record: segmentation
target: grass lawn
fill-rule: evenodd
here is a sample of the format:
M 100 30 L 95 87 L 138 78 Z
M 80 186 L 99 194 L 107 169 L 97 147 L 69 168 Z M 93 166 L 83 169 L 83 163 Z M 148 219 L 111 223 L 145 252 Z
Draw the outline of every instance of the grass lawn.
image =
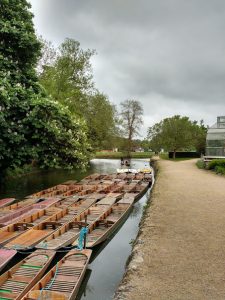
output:
M 100 151 L 102 152 L 96 152 L 95 158 L 104 158 L 115 159 L 119 159 L 123 157 L 127 157 L 127 154 L 122 152 L 106 152 Z M 149 158 L 153 156 L 153 152 L 131 152 L 131 158 Z

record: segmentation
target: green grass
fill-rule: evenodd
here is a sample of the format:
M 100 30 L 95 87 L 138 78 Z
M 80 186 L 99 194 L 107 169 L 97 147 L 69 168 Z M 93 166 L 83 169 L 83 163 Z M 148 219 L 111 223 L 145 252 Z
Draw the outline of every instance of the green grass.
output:
M 100 151 L 102 152 L 96 152 L 95 158 L 104 158 L 115 159 L 119 159 L 123 157 L 127 157 L 127 153 L 121 152 L 114 152 L 104 151 L 106 152 Z M 153 152 L 131 152 L 131 158 L 149 158 L 153 156 Z

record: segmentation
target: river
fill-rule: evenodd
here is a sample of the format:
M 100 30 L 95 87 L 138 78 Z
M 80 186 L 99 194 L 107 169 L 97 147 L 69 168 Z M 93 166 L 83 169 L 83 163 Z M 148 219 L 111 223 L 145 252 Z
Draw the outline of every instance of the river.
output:
M 132 241 L 136 238 L 139 224 L 142 214 L 144 205 L 149 198 L 149 194 L 148 192 L 137 202 L 136 202 L 131 213 L 124 224 L 119 229 L 113 237 L 95 250 L 90 264 L 79 294 L 77 299 L 82 300 L 108 300 L 113 299 L 113 296 L 124 274 L 126 262 L 131 252 L 132 246 Z M 113 173 L 116 169 L 120 167 L 120 160 L 110 159 L 95 159 L 90 162 L 90 167 L 87 172 L 83 173 L 76 171 L 58 170 L 38 173 L 16 179 L 12 179 L 0 185 L 0 199 L 6 197 L 13 197 L 20 199 L 32 193 L 72 179 L 80 180 L 87 175 L 94 173 Z M 143 168 L 149 164 L 146 160 L 140 159 L 132 160 L 131 168 Z

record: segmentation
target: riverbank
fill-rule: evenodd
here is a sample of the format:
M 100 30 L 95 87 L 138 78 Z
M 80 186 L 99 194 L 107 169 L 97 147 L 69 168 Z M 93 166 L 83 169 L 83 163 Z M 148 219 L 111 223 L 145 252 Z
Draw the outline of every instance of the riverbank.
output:
M 126 273 L 114 299 L 118 300 L 165 299 L 179 300 L 188 299 L 224 299 L 225 291 L 224 279 L 225 275 L 224 263 L 225 259 L 225 220 L 224 216 L 225 206 L 225 179 L 214 174 L 196 168 L 196 160 L 190 160 L 178 162 L 173 162 L 165 160 L 159 160 L 159 166 L 160 170 L 151 197 L 152 201 L 150 207 L 147 207 L 132 254 Z

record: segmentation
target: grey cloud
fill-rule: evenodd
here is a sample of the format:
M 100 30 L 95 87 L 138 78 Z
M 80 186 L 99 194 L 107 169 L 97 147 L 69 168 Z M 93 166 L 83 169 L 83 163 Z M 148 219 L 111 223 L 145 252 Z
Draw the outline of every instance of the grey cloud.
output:
M 157 0 L 122 0 L 107 1 L 103 0 L 87 1 L 61 0 L 31 0 L 32 8 L 35 15 L 35 25 L 39 33 L 56 44 L 61 42 L 67 37 L 71 37 L 80 41 L 82 47 L 97 49 L 98 55 L 93 60 L 94 74 L 97 87 L 109 96 L 112 102 L 119 103 L 126 98 L 135 98 L 140 100 L 144 106 L 145 116 L 145 128 L 163 117 L 177 113 L 188 115 L 192 118 L 199 120 L 203 118 L 208 123 L 214 122 L 217 114 L 225 114 L 225 40 L 224 36 L 225 20 L 225 2 L 221 0 Z

